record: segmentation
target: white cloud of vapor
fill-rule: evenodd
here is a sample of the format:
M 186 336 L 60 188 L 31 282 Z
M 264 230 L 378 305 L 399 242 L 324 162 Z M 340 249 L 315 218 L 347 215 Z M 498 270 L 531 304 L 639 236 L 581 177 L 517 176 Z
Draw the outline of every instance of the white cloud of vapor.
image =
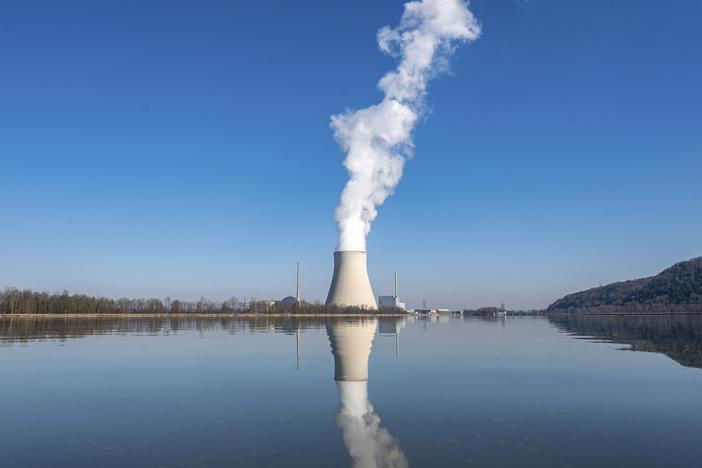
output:
M 378 84 L 385 96 L 380 103 L 355 111 L 348 111 L 331 117 L 331 125 L 336 139 L 346 155 L 344 164 L 350 177 L 341 195 L 340 203 L 335 212 L 339 233 L 338 250 L 366 250 L 366 237 L 377 214 L 377 207 L 389 196 L 401 178 L 405 159 L 411 155 L 413 147 L 412 132 L 422 112 L 428 81 L 446 68 L 448 61 L 456 43 L 478 39 L 480 32 L 480 26 L 468 8 L 468 2 L 461 0 L 420 0 L 406 3 L 400 23 L 396 28 L 384 27 L 378 31 L 377 38 L 380 50 L 400 58 L 400 62 L 396 68 L 382 77 Z

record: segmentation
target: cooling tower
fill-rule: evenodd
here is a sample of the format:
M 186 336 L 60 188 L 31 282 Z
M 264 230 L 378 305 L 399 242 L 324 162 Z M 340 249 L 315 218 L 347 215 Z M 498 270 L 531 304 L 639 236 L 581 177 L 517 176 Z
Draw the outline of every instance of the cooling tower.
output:
M 326 326 L 335 362 L 335 381 L 368 381 L 368 363 L 373 339 L 377 326 L 377 320 L 371 319 L 360 320 L 332 323 Z
M 334 254 L 334 271 L 332 280 L 326 303 L 342 306 L 353 306 L 371 309 L 377 309 L 377 305 L 375 299 L 367 272 L 366 255 L 366 251 L 336 251 Z

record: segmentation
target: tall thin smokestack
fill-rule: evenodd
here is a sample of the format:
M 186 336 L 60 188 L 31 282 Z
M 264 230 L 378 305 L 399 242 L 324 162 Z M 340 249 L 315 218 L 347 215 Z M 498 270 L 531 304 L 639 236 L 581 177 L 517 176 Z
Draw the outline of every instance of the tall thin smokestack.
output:
M 300 264 L 298 261 L 297 263 L 296 285 L 296 299 L 297 303 L 301 303 L 300 296 Z
M 377 305 L 374 294 L 371 287 L 367 271 L 366 251 L 336 251 L 334 254 L 334 271 L 332 280 L 327 298 L 326 303 L 341 306 L 351 306 L 369 309 L 377 309 Z
M 395 280 L 394 297 L 397 298 L 398 296 L 398 274 L 399 273 L 395 272 Z

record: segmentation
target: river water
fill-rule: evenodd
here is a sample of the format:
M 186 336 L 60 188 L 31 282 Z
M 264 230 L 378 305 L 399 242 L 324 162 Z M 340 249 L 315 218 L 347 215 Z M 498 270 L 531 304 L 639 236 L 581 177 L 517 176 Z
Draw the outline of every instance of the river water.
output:
M 594 317 L 556 316 L 546 317 L 391 319 L 218 318 L 214 319 L 0 319 L 0 397 L 3 407 L 0 423 L 0 467 L 255 466 L 313 467 L 317 466 L 396 467 L 410 466 L 543 467 L 701 467 L 702 463 L 702 317 Z

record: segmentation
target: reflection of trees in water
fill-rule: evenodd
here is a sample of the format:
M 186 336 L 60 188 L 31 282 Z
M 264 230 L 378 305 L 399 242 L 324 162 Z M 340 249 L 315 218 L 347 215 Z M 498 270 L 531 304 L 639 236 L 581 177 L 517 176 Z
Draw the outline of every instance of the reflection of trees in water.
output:
M 702 316 L 688 315 L 644 316 L 620 315 L 590 315 L 568 314 L 555 314 L 549 316 L 549 321 L 568 332 L 583 336 L 591 336 L 598 339 L 631 345 L 634 351 L 656 352 L 664 354 L 684 366 L 702 368 Z
M 46 318 L 0 317 L 0 343 L 22 342 L 52 339 L 63 340 L 103 334 L 156 335 L 174 334 L 184 330 L 196 330 L 201 332 L 214 331 L 224 331 L 233 334 L 271 332 L 289 334 L 308 329 L 322 329 L 327 325 L 341 319 L 333 318 L 305 317 L 186 317 L 181 316 L 169 318 L 129 317 L 118 318 L 80 317 Z

